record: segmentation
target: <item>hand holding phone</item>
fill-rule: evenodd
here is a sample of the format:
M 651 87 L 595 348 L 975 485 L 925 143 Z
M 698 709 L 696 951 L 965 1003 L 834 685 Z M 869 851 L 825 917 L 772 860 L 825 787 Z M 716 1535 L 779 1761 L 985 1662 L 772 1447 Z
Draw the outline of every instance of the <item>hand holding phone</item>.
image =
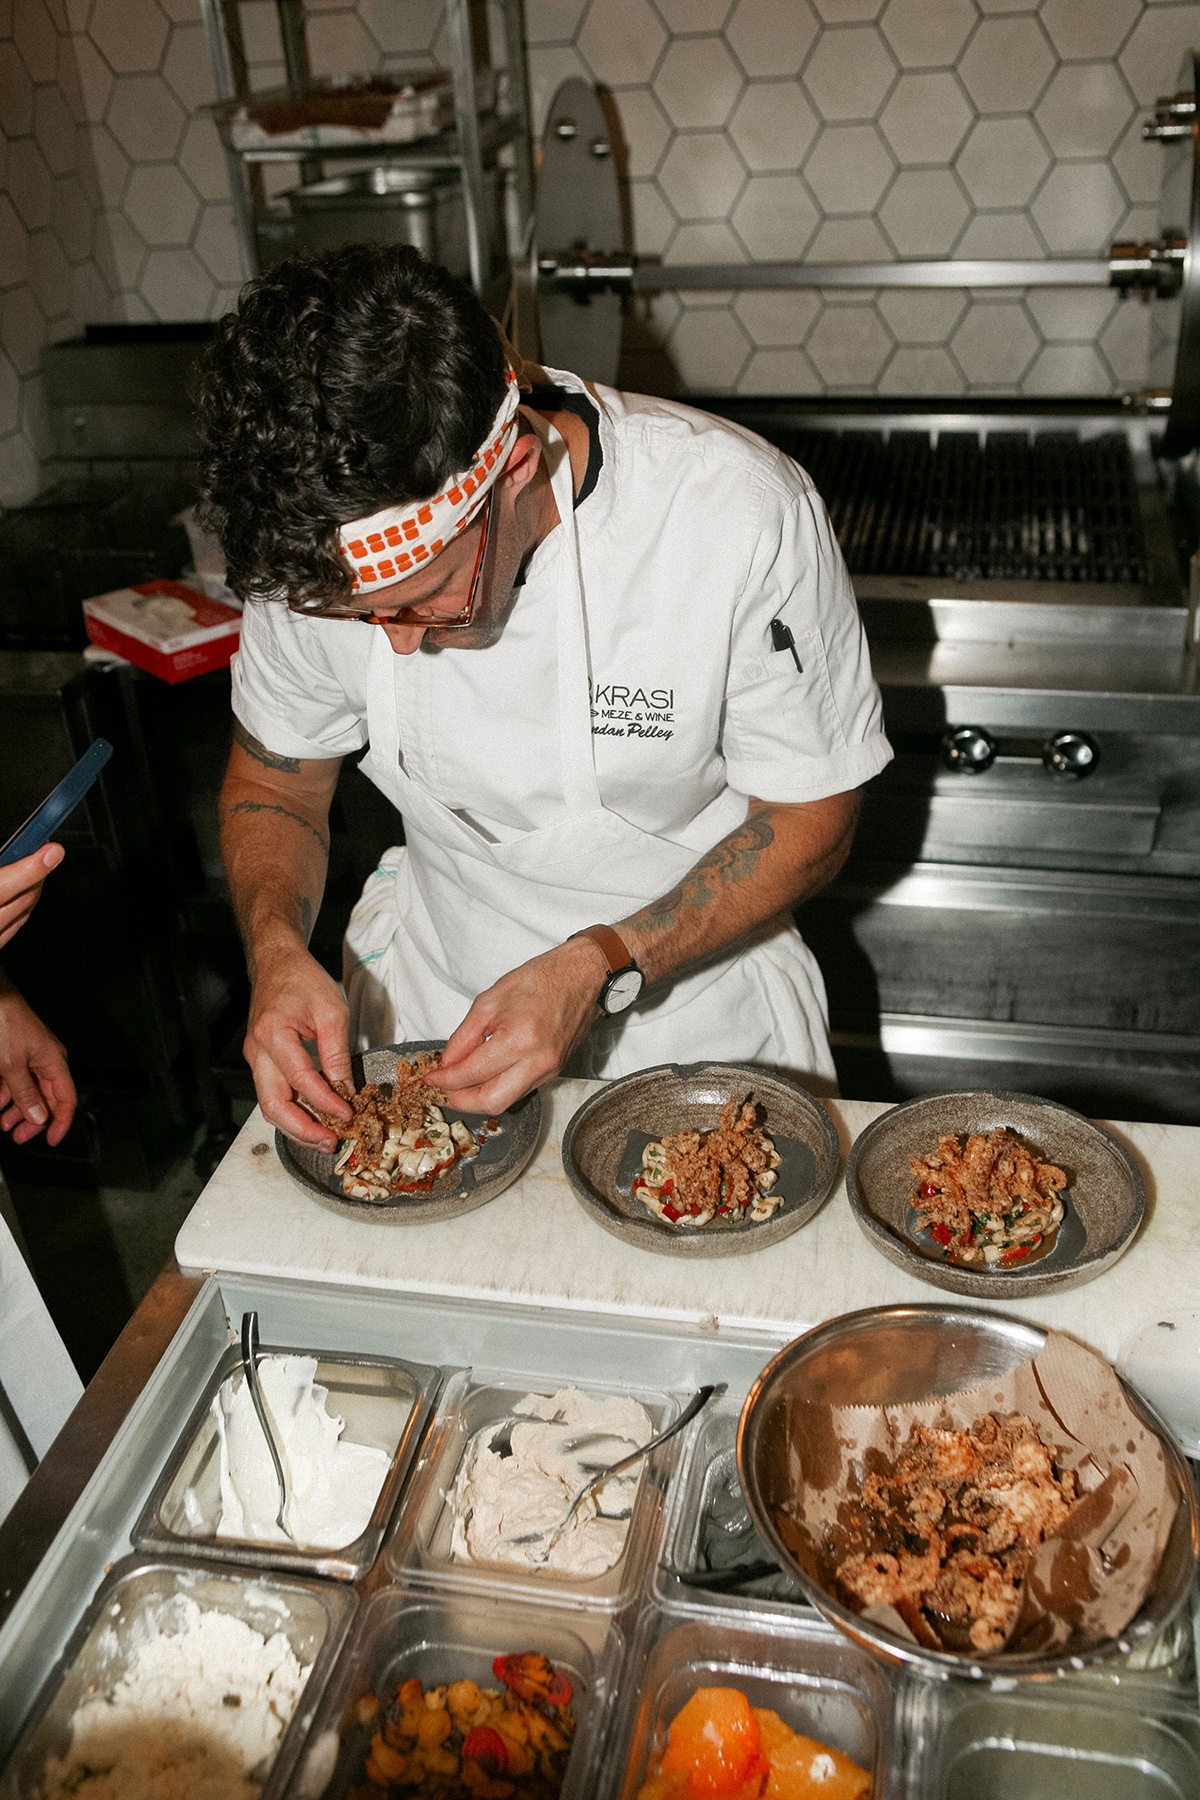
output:
M 0 950 L 11 939 L 26 921 L 40 896 L 41 887 L 48 874 L 63 860 L 64 853 L 61 846 L 53 843 L 17 863 L 0 868 Z
M 35 811 L 0 847 L 0 869 L 26 858 L 44 845 L 86 795 L 112 754 L 112 744 L 99 736 Z

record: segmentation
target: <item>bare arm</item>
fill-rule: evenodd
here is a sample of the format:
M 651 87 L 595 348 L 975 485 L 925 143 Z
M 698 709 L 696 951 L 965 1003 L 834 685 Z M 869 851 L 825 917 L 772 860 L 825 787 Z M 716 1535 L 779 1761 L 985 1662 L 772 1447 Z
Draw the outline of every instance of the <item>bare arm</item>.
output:
M 349 1117 L 349 1111 L 311 1063 L 304 1041 L 316 1041 L 321 1068 L 329 1080 L 350 1078 L 346 1006 L 339 988 L 306 949 L 322 898 L 328 858 L 328 817 L 341 759 L 304 760 L 275 755 L 237 724 L 220 802 L 222 852 L 247 956 L 252 992 L 245 1052 L 265 1116 L 297 1141 L 329 1147 L 334 1137 L 295 1102 L 298 1095 L 311 1107 Z
M 651 984 L 666 979 L 713 952 L 729 948 L 759 926 L 826 885 L 836 875 L 850 849 L 859 808 L 858 793 L 850 792 L 806 804 L 780 804 L 751 800 L 746 820 L 702 857 L 676 889 L 615 924 Z M 509 973 L 477 999 L 447 1045 L 440 1079 L 455 1103 L 466 1110 L 497 1111 L 557 1071 L 599 1015 L 595 1003 L 608 965 L 590 938 L 572 939 Z

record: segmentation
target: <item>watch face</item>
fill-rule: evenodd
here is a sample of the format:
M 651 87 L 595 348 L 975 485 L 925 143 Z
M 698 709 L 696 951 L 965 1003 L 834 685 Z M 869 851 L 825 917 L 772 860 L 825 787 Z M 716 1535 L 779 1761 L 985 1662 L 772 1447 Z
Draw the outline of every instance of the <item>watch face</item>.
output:
M 635 968 L 625 970 L 611 976 L 606 984 L 601 1002 L 603 1010 L 608 1014 L 615 1014 L 623 1011 L 633 1004 L 640 994 L 644 984 L 644 977 L 641 971 Z

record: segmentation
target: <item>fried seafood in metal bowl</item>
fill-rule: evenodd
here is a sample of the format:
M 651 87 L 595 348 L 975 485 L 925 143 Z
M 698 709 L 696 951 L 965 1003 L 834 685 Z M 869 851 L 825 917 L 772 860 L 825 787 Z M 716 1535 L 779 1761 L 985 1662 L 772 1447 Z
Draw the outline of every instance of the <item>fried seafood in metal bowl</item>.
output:
M 847 1195 L 860 1227 L 887 1260 L 934 1286 L 974 1297 L 1015 1299 L 1086 1283 L 1110 1268 L 1131 1244 L 1144 1215 L 1144 1186 L 1135 1160 L 1112 1135 L 1071 1109 L 1036 1096 L 1008 1092 L 968 1091 L 921 1097 L 893 1108 L 869 1124 L 853 1145 L 846 1172 Z
M 638 1072 L 612 1083 L 583 1104 L 568 1125 L 562 1144 L 563 1167 L 581 1204 L 596 1222 L 626 1243 L 662 1253 L 689 1256 L 732 1255 L 763 1248 L 790 1235 L 813 1217 L 832 1190 L 840 1151 L 835 1127 L 817 1100 L 788 1078 L 750 1064 L 703 1063 L 689 1066 L 669 1065 Z
M 352 1059 L 353 1086 L 346 1095 L 355 1112 L 351 1122 L 327 1121 L 343 1135 L 335 1153 L 297 1144 L 276 1131 L 276 1150 L 288 1174 L 313 1197 L 347 1216 L 399 1223 L 428 1222 L 460 1216 L 496 1197 L 522 1173 L 536 1149 L 541 1123 L 540 1097 L 534 1091 L 495 1118 L 463 1113 L 448 1103 L 435 1081 L 444 1039 L 375 1048 Z
M 751 1389 L 738 1426 L 738 1471 L 752 1519 L 766 1545 L 824 1615 L 876 1656 L 930 1673 L 1039 1679 L 1066 1673 L 1152 1644 L 1186 1604 L 1200 1554 L 1200 1511 L 1187 1463 L 1155 1414 L 1100 1357 L 1073 1340 L 1001 1314 L 948 1305 L 864 1310 L 833 1321 L 796 1340 L 776 1357 Z

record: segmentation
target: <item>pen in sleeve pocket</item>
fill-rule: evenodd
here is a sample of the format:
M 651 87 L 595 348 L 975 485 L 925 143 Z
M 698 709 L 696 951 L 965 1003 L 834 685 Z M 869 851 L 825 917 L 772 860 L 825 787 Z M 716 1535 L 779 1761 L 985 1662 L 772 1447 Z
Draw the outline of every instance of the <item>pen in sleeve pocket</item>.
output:
M 803 673 L 803 666 L 799 657 L 791 630 L 781 619 L 776 618 L 771 621 L 770 628 L 773 651 L 786 650 L 790 651 L 798 672 Z

